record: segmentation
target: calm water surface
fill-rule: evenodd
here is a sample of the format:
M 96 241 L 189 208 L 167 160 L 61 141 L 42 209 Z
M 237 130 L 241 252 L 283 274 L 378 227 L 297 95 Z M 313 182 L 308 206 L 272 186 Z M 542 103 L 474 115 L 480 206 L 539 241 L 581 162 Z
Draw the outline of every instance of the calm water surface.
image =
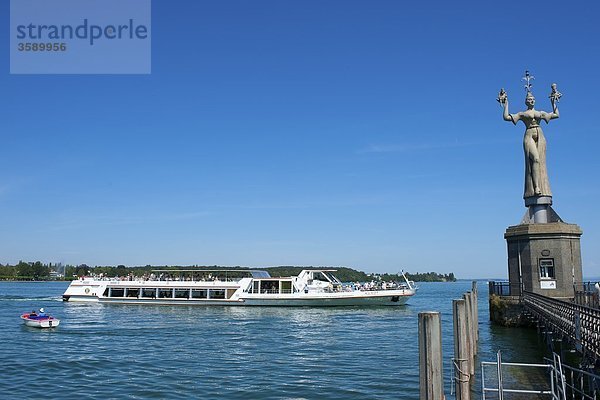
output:
M 382 308 L 272 308 L 165 306 L 140 306 L 63 303 L 60 297 L 68 285 L 62 282 L 24 283 L 0 282 L 0 392 L 3 398 L 37 398 L 49 396 L 65 399 L 101 399 L 120 398 L 143 399 L 217 398 L 226 399 L 417 399 L 419 395 L 418 370 L 418 312 L 432 310 L 441 311 L 446 378 L 449 383 L 450 359 L 453 355 L 451 301 L 471 289 L 471 282 L 441 283 L 421 283 L 419 292 L 404 307 Z M 542 355 L 535 331 L 491 327 L 488 321 L 487 283 L 479 282 L 480 359 L 492 361 L 498 349 L 502 349 L 504 361 L 540 362 Z M 19 317 L 20 313 L 42 307 L 62 321 L 58 328 L 46 330 L 25 327 Z

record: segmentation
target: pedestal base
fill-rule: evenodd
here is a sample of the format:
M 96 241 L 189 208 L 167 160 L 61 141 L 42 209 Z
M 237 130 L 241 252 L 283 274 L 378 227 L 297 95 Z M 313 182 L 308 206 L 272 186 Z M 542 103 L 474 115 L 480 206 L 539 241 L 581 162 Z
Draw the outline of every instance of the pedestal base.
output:
M 524 198 L 526 208 L 527 207 L 537 205 L 552 205 L 552 196 L 531 196 L 533 197 L 528 197 Z
M 574 298 L 574 285 L 582 282 L 582 269 L 580 239 L 583 230 L 577 225 L 560 222 L 539 223 L 531 223 L 512 226 L 507 229 L 504 236 L 507 242 L 509 275 L 512 295 L 518 295 L 523 290 L 529 291 L 551 297 L 560 298 Z
M 525 204 L 528 209 L 521 222 L 521 224 L 563 222 L 558 215 L 552 208 L 552 196 L 533 196 L 531 197 L 524 198 Z

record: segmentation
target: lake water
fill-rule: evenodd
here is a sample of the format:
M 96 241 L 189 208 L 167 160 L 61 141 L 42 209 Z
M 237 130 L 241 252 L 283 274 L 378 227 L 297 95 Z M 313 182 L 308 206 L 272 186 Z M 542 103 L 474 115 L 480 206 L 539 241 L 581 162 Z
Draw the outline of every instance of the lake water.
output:
M 226 399 L 419 399 L 418 355 L 418 312 L 434 310 L 442 312 L 445 390 L 449 399 L 450 361 L 452 354 L 452 299 L 460 297 L 471 288 L 471 282 L 461 281 L 453 283 L 421 283 L 419 291 L 405 306 L 385 308 L 311 308 L 144 306 L 62 303 L 61 296 L 68 284 L 63 282 L 0 282 L 0 391 L 3 399 L 54 397 L 65 399 L 104 399 L 119 398 L 142 399 L 179 399 L 183 398 Z M 544 353 L 535 330 L 492 327 L 489 323 L 486 282 L 479 282 L 480 360 L 493 361 L 497 350 L 502 348 L 504 361 L 540 362 Z M 58 328 L 46 330 L 24 327 L 19 314 L 41 307 L 62 321 Z

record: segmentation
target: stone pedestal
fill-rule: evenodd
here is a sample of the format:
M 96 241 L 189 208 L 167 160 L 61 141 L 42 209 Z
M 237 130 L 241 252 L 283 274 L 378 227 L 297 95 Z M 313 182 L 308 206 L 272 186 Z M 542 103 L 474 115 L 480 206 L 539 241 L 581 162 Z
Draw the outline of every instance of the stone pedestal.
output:
M 507 229 L 504 236 L 507 242 L 509 278 L 512 295 L 519 295 L 524 290 L 555 298 L 574 298 L 574 285 L 582 283 L 582 267 L 580 241 L 582 231 L 578 225 L 561 222 L 551 222 L 549 223 L 531 223 L 512 226 Z

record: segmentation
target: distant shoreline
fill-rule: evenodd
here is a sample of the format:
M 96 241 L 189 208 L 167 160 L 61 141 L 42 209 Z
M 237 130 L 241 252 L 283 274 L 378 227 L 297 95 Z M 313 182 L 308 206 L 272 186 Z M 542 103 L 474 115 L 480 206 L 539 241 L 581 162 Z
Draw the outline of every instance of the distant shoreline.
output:
M 264 270 L 274 277 L 295 276 L 303 270 L 316 267 L 311 266 L 282 266 L 261 268 L 209 266 L 154 266 L 150 265 L 129 267 L 124 265 L 112 266 L 90 266 L 83 264 L 77 266 L 44 264 L 40 262 L 27 262 L 21 261 L 16 265 L 0 265 L 0 280 L 7 281 L 71 281 L 83 276 L 97 276 L 111 278 L 131 279 L 147 275 L 158 270 L 162 272 L 178 275 L 205 270 L 209 272 L 217 270 L 230 271 L 241 271 Z M 343 282 L 371 282 L 375 281 L 388 282 L 404 281 L 403 273 L 369 273 L 346 267 L 330 267 L 336 271 L 336 276 Z M 457 280 L 453 272 L 445 273 L 432 272 L 416 273 L 405 272 L 406 279 L 418 282 L 452 282 Z

